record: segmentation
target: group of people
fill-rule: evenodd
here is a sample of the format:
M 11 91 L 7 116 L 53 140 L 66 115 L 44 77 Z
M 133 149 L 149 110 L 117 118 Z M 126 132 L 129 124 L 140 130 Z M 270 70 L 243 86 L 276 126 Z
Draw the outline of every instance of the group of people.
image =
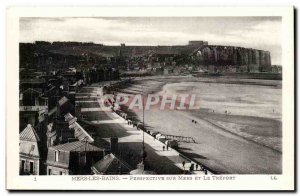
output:
M 209 173 L 208 172 L 208 170 L 201 165 L 198 164 L 194 165 L 194 163 L 192 163 L 189 169 L 189 171 L 192 171 L 190 172 L 195 171 L 204 171 L 205 174 Z M 186 162 L 184 161 L 182 163 L 184 169 L 185 167 Z M 193 167 L 195 166 L 195 168 Z
M 225 111 L 226 116 L 227 114 L 231 114 L 232 113 L 226 110 Z
M 168 152 L 169 149 L 169 146 L 167 145 L 163 145 L 162 148 L 164 152 L 165 148 Z
M 230 115 L 232 113 L 229 111 L 225 110 L 225 112 L 223 112 L 227 115 Z M 213 113 L 216 111 L 212 110 Z

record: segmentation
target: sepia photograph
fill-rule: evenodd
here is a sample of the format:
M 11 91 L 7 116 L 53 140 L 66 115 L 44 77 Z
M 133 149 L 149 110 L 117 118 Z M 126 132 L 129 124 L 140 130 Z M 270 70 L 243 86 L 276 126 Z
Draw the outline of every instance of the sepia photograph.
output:
M 10 10 L 12 25 L 16 26 L 13 41 L 14 46 L 9 71 L 17 81 L 10 88 L 16 97 L 7 100 L 9 105 L 15 104 L 16 111 L 7 118 L 13 122 L 15 130 L 7 130 L 8 141 L 15 140 L 7 148 L 7 153 L 15 163 L 9 169 L 21 183 L 12 183 L 10 187 L 26 189 L 64 189 L 63 185 L 55 186 L 50 183 L 36 188 L 29 186 L 30 181 L 44 182 L 51 180 L 66 184 L 66 189 L 91 189 L 83 186 L 77 187 L 76 182 L 119 183 L 123 180 L 127 183 L 169 183 L 167 187 L 136 187 L 130 189 L 158 190 L 180 190 L 214 190 L 211 184 L 206 188 L 196 186 L 196 184 L 221 183 L 219 191 L 224 189 L 224 183 L 245 183 L 258 177 L 257 184 L 244 189 L 263 189 L 264 179 L 267 190 L 282 190 L 293 189 L 294 147 L 294 105 L 293 40 L 287 34 L 293 31 L 293 7 L 279 8 L 249 9 L 243 14 L 236 7 L 236 14 L 225 10 L 220 13 L 220 8 L 207 8 L 210 15 L 193 14 L 206 8 L 175 8 L 166 15 L 167 9 L 161 7 L 156 15 L 150 14 L 152 8 L 145 9 L 145 14 L 130 14 L 130 9 L 120 14 L 111 11 L 118 8 L 103 8 L 103 14 L 93 15 L 94 9 L 73 15 L 66 9 L 66 14 L 61 14 L 64 8 L 50 10 L 43 15 L 36 10 Z M 109 185 L 95 189 L 116 190 Z M 131 187 L 124 184 L 117 189 L 124 190 Z M 174 185 L 183 182 L 195 187 Z M 284 183 L 275 188 L 270 183 Z M 185 13 L 191 14 L 177 14 L 180 9 Z M 239 189 L 232 184 L 231 190 Z M 32 179 L 21 185 L 28 178 Z M 130 8 L 135 11 L 139 8 Z

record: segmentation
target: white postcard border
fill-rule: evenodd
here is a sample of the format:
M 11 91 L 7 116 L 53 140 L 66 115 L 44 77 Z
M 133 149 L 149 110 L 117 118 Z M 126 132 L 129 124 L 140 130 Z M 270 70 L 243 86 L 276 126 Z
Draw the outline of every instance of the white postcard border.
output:
M 6 69 L 7 78 L 6 85 L 6 189 L 37 190 L 148 190 L 294 190 L 294 129 L 294 31 L 294 17 L 293 6 L 288 7 L 16 7 L 7 9 L 7 39 L 6 46 L 7 50 Z M 235 180 L 178 180 L 130 180 L 131 176 L 120 176 L 120 180 L 98 180 L 94 179 L 77 180 L 74 178 L 79 176 L 19 176 L 19 150 L 18 146 L 19 130 L 18 118 L 19 112 L 19 38 L 19 18 L 22 17 L 126 17 L 140 17 L 145 16 L 154 17 L 175 16 L 179 17 L 200 16 L 282 16 L 282 54 L 283 74 L 282 87 L 282 98 L 283 152 L 282 175 L 221 175 L 235 178 Z M 166 177 L 171 175 L 157 175 L 159 177 Z M 178 175 L 172 175 L 178 178 Z M 197 176 L 189 176 L 194 178 Z

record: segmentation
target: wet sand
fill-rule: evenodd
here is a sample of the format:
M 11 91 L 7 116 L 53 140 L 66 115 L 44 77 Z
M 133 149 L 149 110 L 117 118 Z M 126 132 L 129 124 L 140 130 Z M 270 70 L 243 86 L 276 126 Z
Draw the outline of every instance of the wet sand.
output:
M 159 110 L 145 111 L 145 122 L 149 129 L 167 134 L 195 137 L 196 143 L 180 143 L 181 151 L 190 157 L 200 162 L 219 173 L 242 174 L 279 174 L 282 172 L 281 167 L 281 161 L 282 157 L 281 150 L 281 129 L 273 129 L 282 125 L 278 119 L 279 113 L 274 119 L 265 117 L 252 117 L 240 115 L 232 115 L 228 116 L 220 113 L 211 113 L 210 109 L 205 109 L 195 112 L 190 112 Z M 159 92 L 166 83 L 180 82 L 181 79 L 173 79 L 169 80 L 150 78 L 151 79 L 137 81 L 136 84 L 120 91 L 131 94 Z M 278 88 L 278 81 L 274 83 L 268 81 L 266 86 L 270 86 L 270 88 Z M 240 132 L 232 132 L 232 124 L 237 126 L 241 124 L 245 126 L 236 130 Z M 137 118 L 142 119 L 142 111 L 136 111 Z M 250 82 L 255 83 L 264 84 L 264 81 L 255 80 Z M 197 120 L 197 124 L 192 123 L 191 120 Z M 196 82 L 193 78 L 191 82 Z M 184 82 L 190 82 L 185 79 Z M 265 115 L 269 114 L 267 111 Z

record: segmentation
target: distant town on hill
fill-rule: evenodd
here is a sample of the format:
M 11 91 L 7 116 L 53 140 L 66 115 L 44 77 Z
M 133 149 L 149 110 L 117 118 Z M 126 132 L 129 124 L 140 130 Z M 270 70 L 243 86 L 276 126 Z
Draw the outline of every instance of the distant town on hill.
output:
M 37 41 L 33 43 L 20 43 L 20 68 L 37 69 L 47 71 L 52 71 L 56 69 L 62 69 L 70 67 L 74 67 L 78 70 L 96 67 L 100 69 L 116 70 L 124 75 L 136 74 L 147 75 L 157 75 L 161 74 L 168 75 L 172 74 L 175 75 L 205 73 L 253 73 L 270 72 L 281 73 L 281 66 L 272 66 L 270 52 L 256 49 L 239 47 L 215 45 L 210 45 L 205 41 L 190 41 L 185 45 L 159 46 L 128 46 L 122 43 L 118 46 L 113 46 L 98 44 L 91 42 L 55 42 Z

